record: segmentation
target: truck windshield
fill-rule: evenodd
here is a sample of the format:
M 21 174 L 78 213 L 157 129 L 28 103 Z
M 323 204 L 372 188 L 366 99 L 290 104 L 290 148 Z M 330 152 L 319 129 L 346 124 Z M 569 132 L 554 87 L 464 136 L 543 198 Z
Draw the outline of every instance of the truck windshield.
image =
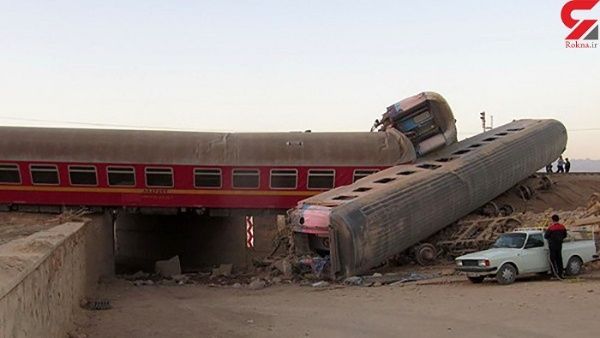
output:
M 510 233 L 508 234 L 502 234 L 496 241 L 492 248 L 522 248 L 524 244 L 526 238 L 526 234 L 522 233 Z

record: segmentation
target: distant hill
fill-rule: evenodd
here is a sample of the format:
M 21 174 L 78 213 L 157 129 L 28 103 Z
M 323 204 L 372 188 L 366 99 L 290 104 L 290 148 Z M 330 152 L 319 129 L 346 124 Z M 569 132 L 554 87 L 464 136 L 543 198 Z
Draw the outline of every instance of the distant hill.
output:
M 580 159 L 572 159 L 570 160 L 571 164 L 571 172 L 600 172 L 600 160 Z M 554 165 L 554 169 L 556 170 L 556 165 Z

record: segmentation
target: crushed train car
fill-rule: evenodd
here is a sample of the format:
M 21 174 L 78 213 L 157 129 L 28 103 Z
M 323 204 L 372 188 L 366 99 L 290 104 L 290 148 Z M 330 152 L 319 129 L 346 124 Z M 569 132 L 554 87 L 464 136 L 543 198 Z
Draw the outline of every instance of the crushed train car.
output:
M 413 164 L 395 166 L 357 181 L 353 184 L 334 189 L 299 202 L 297 207 L 289 212 L 289 219 L 298 238 L 308 240 L 312 249 L 330 251 L 332 278 L 346 277 L 363 273 L 411 247 L 485 204 L 555 159 L 565 150 L 567 139 L 566 128 L 557 120 L 518 120 L 508 124 L 457 143 L 426 156 Z

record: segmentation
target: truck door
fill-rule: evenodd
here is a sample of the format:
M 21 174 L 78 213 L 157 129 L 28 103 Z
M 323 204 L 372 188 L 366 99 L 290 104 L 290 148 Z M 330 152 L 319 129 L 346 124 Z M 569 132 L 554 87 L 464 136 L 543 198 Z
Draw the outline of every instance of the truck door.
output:
M 549 271 L 548 255 L 548 251 L 542 234 L 530 234 L 527 240 L 521 255 L 521 260 L 522 264 L 520 273 L 531 273 Z

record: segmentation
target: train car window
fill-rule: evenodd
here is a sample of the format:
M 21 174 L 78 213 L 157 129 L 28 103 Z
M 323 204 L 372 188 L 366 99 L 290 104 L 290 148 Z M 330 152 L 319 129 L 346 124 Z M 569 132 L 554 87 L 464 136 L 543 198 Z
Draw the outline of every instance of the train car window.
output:
M 259 188 L 260 181 L 259 174 L 259 170 L 255 169 L 233 169 L 233 188 L 251 189 L 255 189 Z
M 107 167 L 108 178 L 108 182 L 109 186 L 135 186 L 135 172 L 134 168 L 130 167 Z
M 151 187 L 173 187 L 173 169 L 169 168 L 146 168 L 145 171 L 146 182 L 146 186 Z
M 353 182 L 355 182 L 358 180 L 370 175 L 379 171 L 380 170 L 374 169 L 356 169 L 358 170 L 354 170 L 353 177 Z
M 298 174 L 296 169 L 273 169 L 270 173 L 270 189 L 297 189 L 297 178 Z
M 58 167 L 51 165 L 31 165 L 30 169 L 32 182 L 34 184 L 38 184 L 57 185 L 59 184 L 59 180 Z
M 221 169 L 195 169 L 194 174 L 194 184 L 196 188 L 221 188 L 222 186 Z
M 406 171 L 398 172 L 396 175 L 406 176 L 414 174 L 417 171 L 411 171 L 410 170 Z
M 0 167 L 0 184 L 19 184 L 21 183 L 21 179 L 20 175 L 19 168 L 17 165 L 9 164 L 1 164 Z
M 352 196 L 346 195 L 339 195 L 341 196 L 337 196 L 332 199 L 335 200 L 351 200 L 356 198 L 358 196 L 350 195 Z
M 441 165 L 440 165 L 425 163 L 426 164 L 417 165 L 418 168 L 429 169 L 429 170 L 433 170 L 437 169 L 441 167 Z
M 69 166 L 69 177 L 71 185 L 86 185 L 97 186 L 97 177 L 96 168 L 93 166 Z
M 327 169 L 325 170 L 319 170 L 311 169 L 308 173 L 308 184 L 307 182 L 308 189 L 330 189 L 334 187 L 335 179 L 335 171 Z

